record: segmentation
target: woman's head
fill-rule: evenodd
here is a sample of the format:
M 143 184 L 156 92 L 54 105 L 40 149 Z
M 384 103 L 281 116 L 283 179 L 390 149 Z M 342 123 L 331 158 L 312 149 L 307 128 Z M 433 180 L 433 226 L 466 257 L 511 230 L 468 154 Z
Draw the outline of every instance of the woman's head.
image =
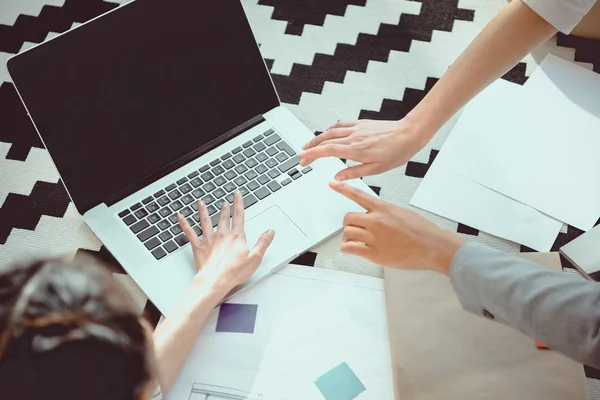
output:
M 140 400 L 147 392 L 154 373 L 150 337 L 134 309 L 130 299 L 108 272 L 90 262 L 83 265 L 56 260 L 16 266 L 4 270 L 0 269 L 0 387 L 3 394 L 11 394 L 10 399 L 83 399 Z

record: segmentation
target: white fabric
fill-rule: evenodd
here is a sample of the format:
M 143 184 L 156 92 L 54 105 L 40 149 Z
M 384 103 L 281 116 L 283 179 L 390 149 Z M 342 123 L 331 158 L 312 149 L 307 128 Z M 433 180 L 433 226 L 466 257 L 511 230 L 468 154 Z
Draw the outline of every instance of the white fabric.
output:
M 560 31 L 568 35 L 590 10 L 597 0 L 521 0 L 541 17 Z

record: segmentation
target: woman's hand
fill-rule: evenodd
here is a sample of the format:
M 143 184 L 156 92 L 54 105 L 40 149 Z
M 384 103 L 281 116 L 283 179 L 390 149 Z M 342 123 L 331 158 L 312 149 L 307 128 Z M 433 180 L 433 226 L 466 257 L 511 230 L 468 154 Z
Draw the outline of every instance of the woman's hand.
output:
M 301 165 L 305 166 L 322 157 L 338 157 L 360 162 L 360 165 L 350 167 L 338 173 L 334 179 L 342 181 L 385 172 L 404 164 L 429 141 L 432 135 L 420 131 L 406 119 L 398 121 L 388 121 L 362 120 L 350 122 L 341 121 L 332 126 L 304 146 L 305 151 L 300 154 Z
M 255 247 L 250 250 L 246 242 L 243 201 L 240 192 L 236 191 L 234 195 L 233 212 L 233 218 L 230 217 L 230 206 L 225 200 L 221 207 L 221 212 L 217 230 L 213 231 L 212 223 L 207 211 L 207 207 L 202 201 L 198 201 L 198 210 L 203 236 L 202 240 L 198 237 L 183 215 L 178 216 L 180 225 L 191 245 L 196 266 L 198 271 L 195 279 L 227 293 L 235 287 L 248 281 L 260 264 L 267 249 L 272 242 L 275 234 L 273 230 L 266 231 L 259 239 Z
M 455 254 L 464 242 L 459 236 L 440 228 L 415 212 L 387 203 L 352 186 L 341 182 L 334 182 L 330 185 L 334 190 L 352 200 L 368 211 L 365 213 L 347 213 L 344 219 L 343 242 L 340 250 L 344 253 L 360 256 L 380 265 L 405 270 L 433 270 L 448 275 L 451 262 Z

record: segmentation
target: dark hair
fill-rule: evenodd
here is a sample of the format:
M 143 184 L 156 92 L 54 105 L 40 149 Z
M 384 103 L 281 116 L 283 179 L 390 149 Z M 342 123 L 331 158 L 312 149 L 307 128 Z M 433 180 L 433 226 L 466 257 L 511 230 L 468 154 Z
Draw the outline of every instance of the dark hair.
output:
M 57 260 L 14 266 L 0 272 L 0 390 L 3 398 L 12 400 L 55 399 L 86 399 L 139 400 L 147 389 L 154 373 L 152 353 L 148 335 L 128 296 L 115 280 L 103 268 L 88 262 L 83 265 Z

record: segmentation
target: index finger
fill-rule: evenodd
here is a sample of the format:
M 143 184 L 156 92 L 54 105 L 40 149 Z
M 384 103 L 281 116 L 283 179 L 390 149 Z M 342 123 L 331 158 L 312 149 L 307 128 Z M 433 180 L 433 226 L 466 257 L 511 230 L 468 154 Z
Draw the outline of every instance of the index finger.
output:
M 237 189 L 234 193 L 233 211 L 232 224 L 232 230 L 237 232 L 244 233 L 244 214 L 245 216 L 243 201 L 241 193 Z
M 349 199 L 355 202 L 362 207 L 368 211 L 372 211 L 379 203 L 381 201 L 377 198 L 368 194 L 361 190 L 353 186 L 349 185 L 345 183 L 335 181 L 330 183 L 330 187 L 337 192 L 343 195 Z
M 354 148 L 350 145 L 334 144 L 327 144 L 311 148 L 300 153 L 299 156 L 302 160 L 310 160 L 311 162 L 317 159 L 325 157 L 335 157 L 349 159 L 353 159 L 354 152 Z

